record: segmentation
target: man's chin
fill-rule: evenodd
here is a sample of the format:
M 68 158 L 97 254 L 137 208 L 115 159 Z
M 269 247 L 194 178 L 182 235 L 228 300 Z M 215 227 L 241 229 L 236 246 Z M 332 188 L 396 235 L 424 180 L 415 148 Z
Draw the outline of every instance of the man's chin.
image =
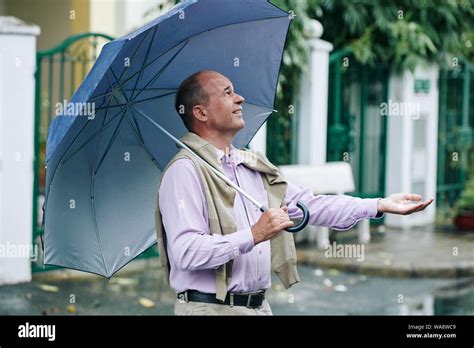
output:
M 234 127 L 230 127 L 225 131 L 232 133 L 233 135 L 234 136 L 244 128 L 244 123 L 243 121 L 240 125 L 235 125 Z

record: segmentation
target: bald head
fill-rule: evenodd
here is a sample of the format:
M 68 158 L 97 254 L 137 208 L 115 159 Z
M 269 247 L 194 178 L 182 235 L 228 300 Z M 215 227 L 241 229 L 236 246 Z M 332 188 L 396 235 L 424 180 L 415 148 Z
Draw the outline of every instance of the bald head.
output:
M 191 132 L 193 128 L 193 107 L 196 105 L 207 104 L 209 100 L 208 88 L 212 85 L 212 80 L 219 77 L 224 77 L 220 73 L 210 70 L 203 70 L 205 71 L 200 71 L 186 78 L 180 85 L 177 92 L 175 103 L 175 109 L 181 117 L 186 127 Z

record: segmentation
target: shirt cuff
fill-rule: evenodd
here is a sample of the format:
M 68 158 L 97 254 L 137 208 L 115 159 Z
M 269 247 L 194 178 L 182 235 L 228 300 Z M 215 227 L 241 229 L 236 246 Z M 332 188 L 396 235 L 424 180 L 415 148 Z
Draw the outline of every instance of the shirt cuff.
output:
M 363 199 L 362 205 L 362 214 L 363 212 L 365 218 L 382 218 L 384 215 L 384 213 L 378 213 L 378 203 L 381 198 L 370 198 L 366 199 Z
M 254 240 L 252 232 L 250 227 L 235 232 L 227 235 L 226 236 L 230 242 L 233 248 L 235 256 L 242 254 L 247 253 L 253 249 L 254 245 Z

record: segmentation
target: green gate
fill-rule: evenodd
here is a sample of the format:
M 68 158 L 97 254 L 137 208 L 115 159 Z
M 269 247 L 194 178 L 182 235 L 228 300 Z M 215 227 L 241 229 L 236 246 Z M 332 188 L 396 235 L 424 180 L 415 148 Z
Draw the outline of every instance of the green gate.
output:
M 386 134 L 387 120 L 385 116 L 381 116 L 381 103 L 388 101 L 388 84 L 389 70 L 384 66 L 379 66 L 372 68 L 358 64 L 353 57 L 350 51 L 344 49 L 331 53 L 330 58 L 329 83 L 328 117 L 327 161 L 345 161 L 350 163 L 352 167 L 356 190 L 348 194 L 364 198 L 381 197 L 385 195 Z
M 45 150 L 47 131 L 55 112 L 55 105 L 69 99 L 90 70 L 97 57 L 102 45 L 114 39 L 110 36 L 98 33 L 82 33 L 68 38 L 58 45 L 50 49 L 37 52 L 36 59 L 35 88 L 34 162 L 33 220 L 32 218 L 33 243 L 41 250 L 41 231 L 42 205 L 44 200 L 45 174 L 44 166 L 45 160 Z M 37 261 L 32 263 L 32 271 L 38 271 L 43 270 L 41 256 Z M 45 267 L 44 269 L 51 269 L 54 267 Z
M 441 68 L 439 75 L 439 108 L 437 185 L 437 222 L 446 224 L 450 219 L 452 208 L 464 187 L 469 175 L 469 169 L 474 167 L 474 90 L 473 86 L 474 78 L 474 66 L 465 62 L 460 62 L 451 68 Z

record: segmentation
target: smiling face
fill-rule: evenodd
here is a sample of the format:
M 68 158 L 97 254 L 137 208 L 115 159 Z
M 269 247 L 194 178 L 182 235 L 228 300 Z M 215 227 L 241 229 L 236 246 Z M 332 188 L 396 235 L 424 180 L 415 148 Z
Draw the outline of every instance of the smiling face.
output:
M 230 80 L 224 76 L 216 72 L 203 72 L 199 77 L 200 82 L 208 97 L 207 103 L 203 104 L 201 111 L 205 117 L 207 128 L 226 134 L 234 134 L 244 127 L 245 122 L 243 118 L 242 107 L 245 99 L 234 91 L 233 86 Z

